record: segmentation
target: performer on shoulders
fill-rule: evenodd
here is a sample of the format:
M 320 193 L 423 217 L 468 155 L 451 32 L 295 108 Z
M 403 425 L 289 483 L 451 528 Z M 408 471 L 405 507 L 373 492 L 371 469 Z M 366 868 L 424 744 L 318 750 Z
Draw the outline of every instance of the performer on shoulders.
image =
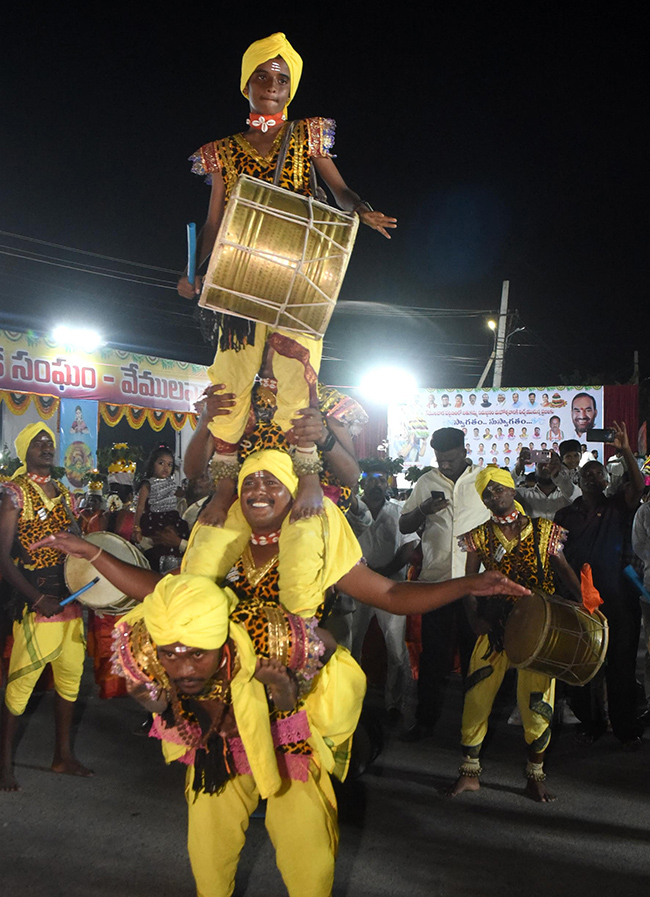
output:
M 302 70 L 302 60 L 281 32 L 250 45 L 242 60 L 241 91 L 249 101 L 248 131 L 206 144 L 192 156 L 195 172 L 211 177 L 212 189 L 206 222 L 198 238 L 197 259 L 200 265 L 211 254 L 228 199 L 239 175 L 245 174 L 273 183 L 277 173 L 279 186 L 306 196 L 316 195 L 315 172 L 323 178 L 341 208 L 358 214 L 362 222 L 390 239 L 388 230 L 396 227 L 396 220 L 374 210 L 345 184 L 331 156 L 335 124 L 331 119 L 317 118 L 287 122 L 287 108 L 297 89 Z M 216 442 L 212 466 L 216 490 L 204 519 L 216 526 L 223 526 L 234 494 L 238 471 L 237 448 L 247 421 L 252 383 L 261 366 L 266 343 L 274 349 L 274 372 L 278 382 L 278 410 L 275 421 L 287 433 L 301 408 L 317 408 L 316 385 L 323 341 L 303 334 L 283 332 L 246 319 L 210 313 L 217 354 L 208 374 L 213 384 L 225 384 L 227 391 L 235 395 L 232 411 L 227 419 L 213 419 L 209 425 Z M 320 463 L 313 440 L 300 438 L 295 449 L 294 465 L 301 484 L 291 513 L 294 520 L 322 513 L 323 503 L 318 477 Z M 179 280 L 178 291 L 185 298 L 194 298 L 201 290 L 202 279 L 198 276 L 191 285 L 185 275 Z

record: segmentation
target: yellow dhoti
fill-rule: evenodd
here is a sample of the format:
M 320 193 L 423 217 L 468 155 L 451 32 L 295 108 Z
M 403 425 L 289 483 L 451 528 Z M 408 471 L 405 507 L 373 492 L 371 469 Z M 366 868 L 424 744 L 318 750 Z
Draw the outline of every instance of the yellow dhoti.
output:
M 488 727 L 488 722 L 494 700 L 510 664 L 505 651 L 494 652 L 484 659 L 489 644 L 487 634 L 478 638 L 472 655 L 465 687 L 466 691 L 463 709 L 461 736 L 461 742 L 467 756 L 477 758 Z M 555 679 L 522 668 L 518 671 L 517 700 L 523 723 L 526 743 L 531 750 L 542 753 L 550 743 L 555 686 Z
M 281 788 L 267 799 L 266 827 L 276 852 L 276 861 L 290 897 L 327 897 L 331 894 L 338 841 L 338 828 L 336 818 L 336 802 L 329 775 L 312 762 L 307 781 L 283 780 Z M 228 781 L 220 794 L 195 793 L 190 786 L 194 772 L 191 766 L 187 772 L 186 795 L 188 806 L 188 850 L 199 897 L 229 897 L 233 892 L 236 869 L 251 815 L 258 803 L 259 794 L 252 775 L 240 775 Z
M 15 623 L 13 630 L 14 643 L 9 664 L 8 682 L 5 694 L 5 705 L 15 717 L 24 712 L 32 692 L 46 664 L 51 662 L 56 692 L 64 699 L 73 703 L 77 698 L 83 669 L 85 650 L 83 623 L 81 616 L 67 621 L 35 622 L 36 614 L 25 612 L 22 620 Z
M 316 386 L 322 351 L 322 340 L 303 334 L 273 329 L 257 322 L 254 346 L 246 345 L 238 351 L 230 350 L 218 351 L 208 373 L 211 384 L 225 384 L 226 391 L 235 394 L 235 404 L 228 415 L 218 416 L 210 422 L 209 429 L 216 438 L 230 445 L 234 452 L 242 436 L 250 413 L 251 393 L 255 377 L 262 365 L 264 350 L 267 343 L 274 349 L 273 373 L 278 382 L 277 407 L 273 421 L 285 432 L 289 430 L 298 410 L 311 406 L 317 407 Z

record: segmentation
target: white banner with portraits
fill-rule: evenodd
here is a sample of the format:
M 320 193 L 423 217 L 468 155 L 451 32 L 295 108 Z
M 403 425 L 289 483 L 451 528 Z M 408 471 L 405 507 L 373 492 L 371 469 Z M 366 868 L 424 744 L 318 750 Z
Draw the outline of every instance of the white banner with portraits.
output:
M 563 387 L 516 387 L 478 390 L 422 388 L 408 400 L 390 405 L 388 409 L 388 436 L 390 457 L 403 457 L 406 468 L 412 465 L 422 466 L 435 464 L 430 443 L 432 433 L 439 428 L 453 427 L 463 430 L 469 460 L 482 467 L 495 462 L 499 466 L 513 468 L 522 448 L 559 451 L 559 443 L 567 439 L 576 439 L 603 460 L 603 443 L 587 442 L 588 430 L 605 427 L 604 387 Z

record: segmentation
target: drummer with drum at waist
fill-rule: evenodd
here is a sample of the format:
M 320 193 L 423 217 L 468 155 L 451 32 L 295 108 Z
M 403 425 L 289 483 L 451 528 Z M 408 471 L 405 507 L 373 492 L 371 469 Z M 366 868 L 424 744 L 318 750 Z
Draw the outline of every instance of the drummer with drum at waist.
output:
M 81 609 L 76 601 L 62 608 L 59 603 L 68 593 L 63 574 L 64 554 L 52 546 L 29 550 L 34 541 L 70 528 L 72 520 L 69 491 L 51 476 L 55 447 L 55 436 L 45 424 L 39 422 L 26 426 L 15 439 L 16 453 L 23 464 L 2 488 L 3 494 L 0 509 L 0 574 L 13 590 L 12 603 L 16 621 L 13 630 L 14 642 L 9 665 L 9 674 L 2 711 L 0 738 L 0 791 L 16 791 L 20 789 L 13 772 L 12 756 L 18 721 L 46 664 L 51 663 L 54 676 L 56 741 L 51 771 L 80 776 L 93 775 L 73 755 L 71 743 L 71 724 L 83 669 L 85 650 Z
M 251 104 L 247 131 L 205 145 L 192 156 L 194 173 L 207 175 L 212 184 L 208 215 L 198 239 L 197 258 L 199 265 L 211 254 L 226 205 L 239 175 L 245 174 L 273 184 L 277 168 L 280 187 L 306 196 L 313 195 L 312 165 L 328 186 L 341 209 L 357 213 L 362 222 L 389 238 L 388 229 L 396 227 L 396 220 L 374 210 L 346 185 L 331 157 L 335 124 L 331 119 L 313 118 L 287 123 L 287 108 L 297 89 L 302 70 L 302 59 L 281 32 L 251 44 L 242 59 L 241 91 Z M 233 403 L 230 415 L 213 418 L 209 426 L 216 443 L 211 468 L 215 486 L 214 496 L 202 515 L 202 522 L 222 527 L 234 495 L 238 472 L 237 449 L 247 421 L 254 378 L 262 368 L 265 349 L 272 348 L 273 368 L 270 375 L 265 364 L 266 385 L 278 392 L 275 421 L 285 432 L 317 406 L 316 386 L 323 341 L 300 333 L 284 332 L 250 320 L 209 312 L 217 353 L 209 374 L 212 383 L 227 391 Z M 318 475 L 320 464 L 314 442 L 302 435 L 295 448 L 294 465 L 300 483 L 291 516 L 293 521 L 322 513 L 323 502 Z M 185 274 L 178 282 L 178 294 L 192 299 L 201 292 L 202 278 L 197 276 L 191 284 Z
M 491 516 L 489 520 L 459 538 L 460 548 L 467 552 L 466 574 L 477 573 L 482 565 L 489 570 L 498 570 L 529 589 L 539 588 L 550 594 L 555 592 L 553 572 L 557 573 L 571 598 L 582 601 L 579 581 L 562 554 L 566 530 L 544 518 L 529 519 L 515 500 L 515 484 L 509 471 L 491 466 L 482 470 L 476 480 L 476 488 Z M 470 622 L 478 637 L 470 662 L 467 678 L 461 730 L 462 762 L 459 768 L 459 777 L 446 793 L 452 798 L 462 792 L 479 790 L 479 777 L 482 771 L 479 758 L 494 700 L 509 666 L 509 661 L 503 647 L 504 627 L 516 598 L 505 595 L 486 599 L 466 598 L 465 604 Z M 556 799 L 545 787 L 544 757 L 551 735 L 555 680 L 527 669 L 520 669 L 518 673 L 517 700 L 522 719 L 527 747 L 526 794 L 536 801 L 546 802 Z

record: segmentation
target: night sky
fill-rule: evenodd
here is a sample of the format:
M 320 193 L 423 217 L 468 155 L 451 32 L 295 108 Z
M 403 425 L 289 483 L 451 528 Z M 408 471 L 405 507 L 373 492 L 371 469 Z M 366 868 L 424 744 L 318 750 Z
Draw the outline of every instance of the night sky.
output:
M 0 256 L 0 327 L 46 331 L 57 322 L 94 324 L 111 344 L 208 364 L 211 350 L 202 344 L 191 306 L 171 289 L 185 262 L 185 223 L 204 218 L 210 190 L 191 172 L 187 157 L 202 144 L 245 128 L 247 105 L 238 88 L 241 54 L 249 43 L 273 31 L 284 30 L 305 61 L 303 79 L 290 109 L 292 117 L 331 116 L 337 120 L 336 162 L 349 185 L 376 207 L 400 219 L 392 242 L 365 228 L 361 229 L 335 314 L 326 337 L 322 380 L 339 385 L 355 385 L 370 364 L 401 364 L 414 371 L 421 386 L 468 387 L 475 385 L 492 346 L 486 311 L 498 309 L 502 280 L 510 279 L 511 328 L 522 326 L 506 355 L 504 385 L 581 384 L 594 377 L 604 382 L 626 382 L 632 374 L 632 350 L 641 351 L 641 377 L 646 376 L 647 262 L 648 241 L 646 24 L 642 4 L 624 3 L 605 9 L 592 3 L 433 3 L 392 5 L 392 14 L 337 13 L 342 7 L 322 4 L 322 17 L 299 3 L 300 14 L 256 14 L 254 4 L 241 5 L 239 15 L 223 12 L 225 4 L 175 4 L 170 13 L 141 5 L 131 14 L 97 6 L 60 5 L 36 16 L 23 11 L 3 15 Z M 131 266 L 11 237 L 9 233 L 161 269 Z M 42 263 L 44 255 L 61 265 L 102 267 L 125 281 Z M 422 318 L 423 310 L 456 310 L 454 317 Z M 162 287 L 129 281 L 158 278 Z M 41 261 L 14 257 L 37 252 Z

